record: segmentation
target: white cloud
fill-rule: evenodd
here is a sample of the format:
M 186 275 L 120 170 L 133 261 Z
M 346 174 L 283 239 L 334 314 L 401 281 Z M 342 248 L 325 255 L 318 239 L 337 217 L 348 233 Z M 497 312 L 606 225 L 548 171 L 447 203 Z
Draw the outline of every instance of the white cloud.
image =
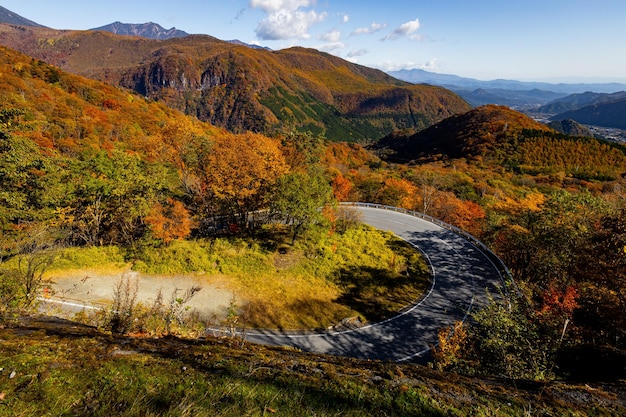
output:
M 351 34 L 352 35 L 362 35 L 374 33 L 379 31 L 387 27 L 387 23 L 379 23 L 374 22 L 369 26 L 367 27 L 363 27 L 355 29 Z
M 381 63 L 375 65 L 375 67 L 382 70 L 386 72 L 389 71 L 394 71 L 402 69 L 416 68 L 418 65 L 413 62 L 407 62 L 401 63 L 388 60 Z
M 349 52 L 347 55 L 350 58 L 354 58 L 366 55 L 368 52 L 369 54 L 369 50 L 365 49 L 357 49 Z
M 268 14 L 284 10 L 295 11 L 302 7 L 307 7 L 315 4 L 315 1 L 309 0 L 250 0 L 250 8 L 257 8 L 262 10 Z
M 326 17 L 326 13 L 319 14 L 314 11 L 303 12 L 299 11 L 291 11 L 281 10 L 283 11 L 274 12 L 270 14 L 258 24 L 255 32 L 260 39 L 267 40 L 280 40 L 296 38 L 307 39 L 311 37 L 308 32 L 310 27 L 317 23 L 322 22 Z
M 302 10 L 315 4 L 315 0 L 250 0 L 250 7 L 262 10 L 268 15 L 260 21 L 255 31 L 259 39 L 268 40 L 303 39 L 310 39 L 309 28 L 314 25 L 325 20 L 328 14 L 324 13 L 319 13 L 314 10 Z
M 338 43 L 341 38 L 341 32 L 335 29 L 319 36 L 318 35 L 318 39 L 328 42 L 336 43 L 337 41 Z
M 348 23 L 350 19 L 349 15 L 348 14 L 344 14 L 342 19 L 343 21 L 343 23 Z
M 428 61 L 418 68 L 430 71 L 436 70 L 441 68 L 445 65 L 436 58 L 433 58 Z
M 316 49 L 321 50 L 319 51 L 330 52 L 336 51 L 342 49 L 343 49 L 347 46 L 342 42 L 332 42 L 317 47 Z
M 375 65 L 375 67 L 384 71 L 395 71 L 403 69 L 421 69 L 429 71 L 434 71 L 441 68 L 445 66 L 443 63 L 436 58 L 433 58 L 424 63 L 418 63 L 410 61 L 402 62 L 397 62 L 388 60 L 381 63 Z
M 411 35 L 419 29 L 421 25 L 420 24 L 419 19 L 415 19 L 415 20 L 407 22 L 401 25 L 392 32 L 385 36 L 382 40 L 394 40 L 399 38 L 405 36 Z

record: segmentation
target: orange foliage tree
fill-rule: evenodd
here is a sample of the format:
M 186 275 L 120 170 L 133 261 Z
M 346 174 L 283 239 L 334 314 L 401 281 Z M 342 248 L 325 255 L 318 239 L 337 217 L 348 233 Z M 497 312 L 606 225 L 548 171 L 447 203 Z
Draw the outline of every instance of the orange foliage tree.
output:
M 575 287 L 569 285 L 561 290 L 552 286 L 545 291 L 543 295 L 543 305 L 540 311 L 540 317 L 549 322 L 556 324 L 562 321 L 563 325 L 560 337 L 560 342 L 563 339 L 568 326 L 572 318 L 574 310 L 580 306 L 577 302 L 578 292 Z
M 173 240 L 179 239 L 183 239 L 189 236 L 194 223 L 188 211 L 180 201 L 168 198 L 166 205 L 156 204 L 152 207 L 149 214 L 145 217 L 145 221 L 149 226 L 154 237 L 161 240 L 166 244 Z
M 212 139 L 211 150 L 202 163 L 200 175 L 201 179 L 201 194 L 203 210 L 209 214 L 218 214 L 239 215 L 237 222 L 243 226 L 247 223 L 248 213 L 267 207 L 269 193 L 276 180 L 289 170 L 277 141 L 260 134 L 248 133 L 239 135 L 231 134 L 220 135 Z
M 440 191 L 429 185 L 422 186 L 422 192 L 418 194 L 418 206 L 426 207 L 426 204 L 420 202 L 428 201 L 428 210 L 427 214 L 458 227 L 472 234 L 479 235 L 482 231 L 482 221 L 486 216 L 484 209 L 479 205 L 472 201 L 459 199 L 452 192 L 446 191 Z
M 462 357 L 463 350 L 468 336 L 467 332 L 462 322 L 458 321 L 449 328 L 443 328 L 438 331 L 438 345 L 430 347 L 433 357 L 433 362 L 438 370 L 442 371 L 452 368 Z
M 378 201 L 382 204 L 410 209 L 415 208 L 415 203 L 417 191 L 417 187 L 410 182 L 404 179 L 403 178 L 386 178 L 382 187 L 378 192 Z
M 347 178 L 340 173 L 336 173 L 338 174 L 333 178 L 332 184 L 333 193 L 337 201 L 350 201 L 351 193 L 355 185 Z

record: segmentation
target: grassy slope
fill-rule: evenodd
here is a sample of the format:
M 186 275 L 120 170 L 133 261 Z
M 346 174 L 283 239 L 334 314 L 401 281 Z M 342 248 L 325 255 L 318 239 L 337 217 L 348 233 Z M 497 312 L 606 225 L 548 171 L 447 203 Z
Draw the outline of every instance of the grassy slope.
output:
M 391 234 L 363 226 L 350 229 L 343 233 L 328 234 L 315 238 L 315 244 L 299 241 L 294 245 L 282 243 L 290 239 L 278 233 L 262 239 L 226 239 L 178 241 L 159 249 L 153 248 L 133 259 L 133 270 L 170 279 L 182 275 L 189 275 L 208 285 L 215 283 L 233 293 L 240 325 L 265 328 L 310 329 L 324 329 L 351 317 L 360 317 L 361 321 L 376 322 L 390 317 L 419 298 L 429 285 L 430 279 L 425 262 L 412 247 Z M 121 275 L 129 266 L 122 251 L 116 247 L 98 248 L 69 248 L 60 252 L 46 277 L 53 280 L 68 276 L 83 277 L 77 271 L 98 269 L 111 277 L 110 294 Z
M 205 340 L 159 339 L 140 339 L 112 336 L 74 323 L 42 318 L 25 318 L 18 324 L 0 330 L 0 416 L 66 415 L 81 416 L 154 416 L 158 415 L 233 416 L 251 415 L 320 416 L 334 415 L 351 416 L 385 415 L 390 416 L 462 416 L 467 415 L 494 416 L 546 415 L 550 416 L 623 415 L 626 411 L 624 386 L 582 386 L 553 383 L 545 384 L 472 379 L 436 372 L 425 367 L 309 355 L 285 349 L 256 346 L 234 339 L 209 337 Z

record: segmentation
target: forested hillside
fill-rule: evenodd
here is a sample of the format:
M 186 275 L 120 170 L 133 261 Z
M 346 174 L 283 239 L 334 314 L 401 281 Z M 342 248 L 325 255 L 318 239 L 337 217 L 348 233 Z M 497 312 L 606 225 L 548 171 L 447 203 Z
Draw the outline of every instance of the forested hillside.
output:
M 483 157 L 498 151 L 512 138 L 519 134 L 524 130 L 535 130 L 549 132 L 549 128 L 520 113 L 503 106 L 487 105 L 454 116 L 419 132 L 408 135 L 403 132 L 395 132 L 371 145 L 371 148 L 378 151 L 388 159 L 403 163 L 407 163 L 417 159 L 432 160 L 466 157 L 470 158 Z
M 481 107 L 460 115 L 451 117 L 431 127 L 410 136 L 397 132 L 371 145 L 371 148 L 384 158 L 399 163 L 467 158 L 504 166 L 517 172 L 536 174 L 554 174 L 561 172 L 568 176 L 581 179 L 606 179 L 615 180 L 626 172 L 626 160 L 624 156 L 624 147 L 616 143 L 601 141 L 590 137 L 570 136 L 558 133 L 520 113 L 507 108 L 489 105 Z
M 368 142 L 379 138 L 397 129 L 421 129 L 456 113 L 468 110 L 470 106 L 455 94 L 440 87 L 414 85 L 395 79 L 380 71 L 360 66 L 315 50 L 294 48 L 278 51 L 251 48 L 222 41 L 209 36 L 197 35 L 161 41 L 116 35 L 106 32 L 68 31 L 0 25 L 0 43 L 57 66 L 64 70 L 134 90 L 142 95 L 236 133 L 251 131 L 270 134 L 297 130 L 322 135 L 334 141 L 351 141 Z
M 288 171 L 279 140 L 252 133 L 235 135 L 196 120 L 163 105 L 101 83 L 65 73 L 47 64 L 2 48 L 2 118 L 3 138 L 2 157 L 2 226 L 5 236 L 11 232 L 21 233 L 27 226 L 54 224 L 67 242 L 90 245 L 119 244 L 131 245 L 150 230 L 149 221 L 167 213 L 182 224 L 165 226 L 169 233 L 182 238 L 191 232 L 184 224 L 192 207 L 195 215 L 215 213 L 236 215 L 267 206 L 265 195 L 275 180 Z M 158 224 L 152 225 L 153 233 L 165 233 Z

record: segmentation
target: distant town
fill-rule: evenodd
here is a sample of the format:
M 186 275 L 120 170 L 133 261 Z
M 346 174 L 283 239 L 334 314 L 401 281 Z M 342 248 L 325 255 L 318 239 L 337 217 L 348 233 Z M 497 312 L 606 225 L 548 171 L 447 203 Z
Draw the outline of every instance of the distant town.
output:
M 600 126 L 584 125 L 588 128 L 595 134 L 593 135 L 599 136 L 607 140 L 615 141 L 620 142 L 626 142 L 626 130 L 614 128 L 602 127 Z

